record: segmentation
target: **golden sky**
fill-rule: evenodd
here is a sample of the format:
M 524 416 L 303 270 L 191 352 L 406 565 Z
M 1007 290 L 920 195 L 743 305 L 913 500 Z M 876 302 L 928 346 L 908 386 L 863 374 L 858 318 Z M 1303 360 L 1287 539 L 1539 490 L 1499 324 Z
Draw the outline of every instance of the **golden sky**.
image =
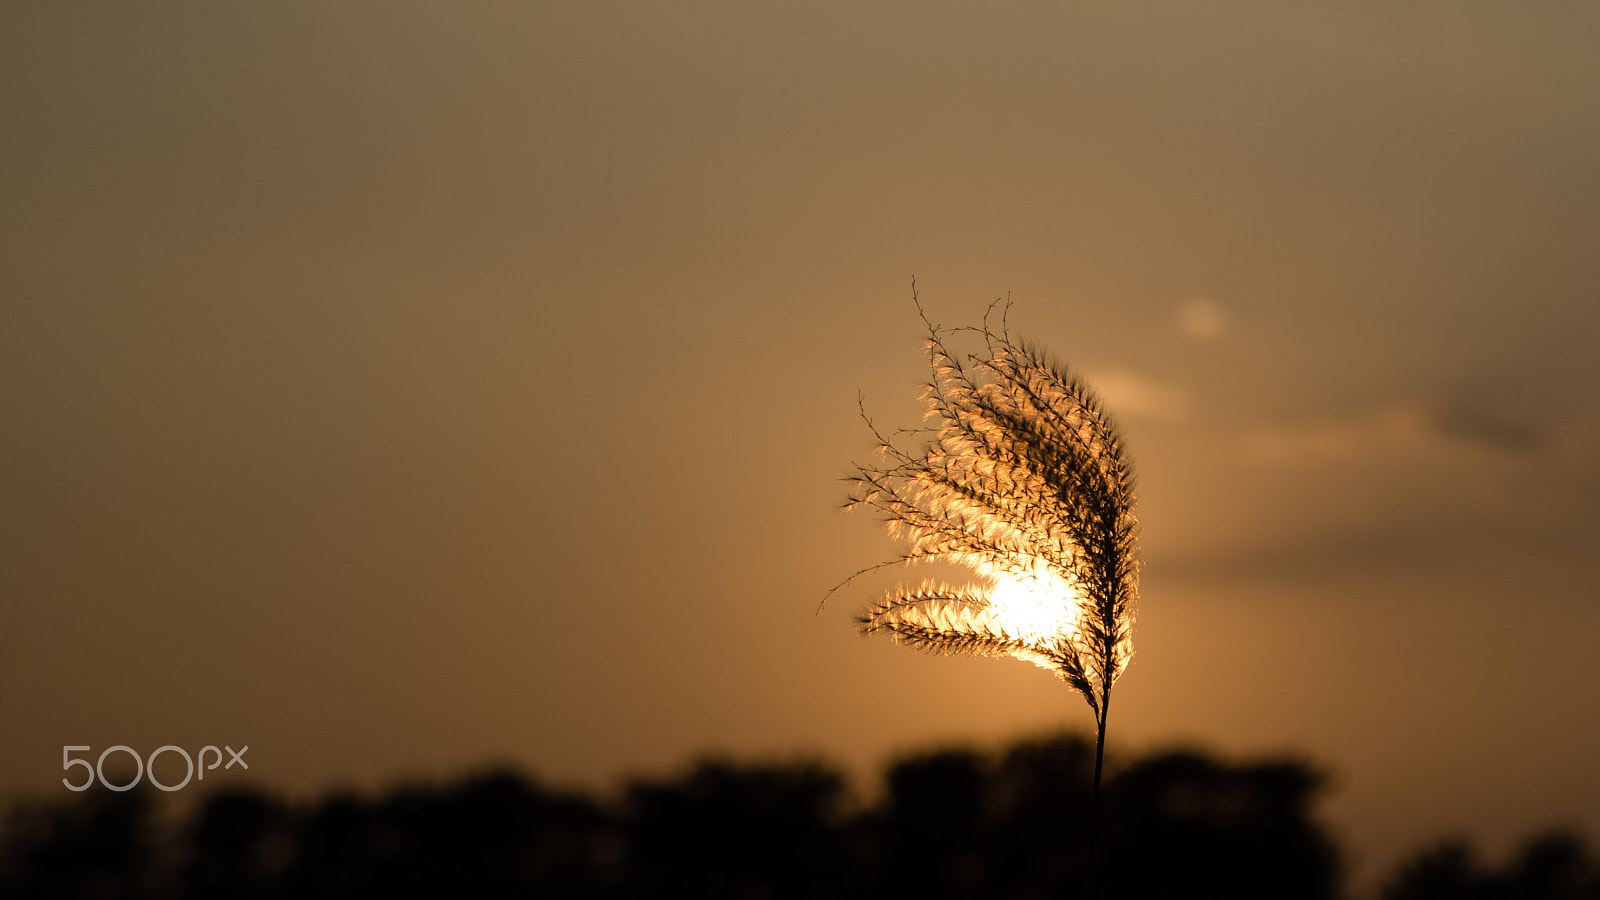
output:
M 1492 848 L 1553 822 L 1600 830 L 1600 569 L 1591 550 L 1600 534 L 1600 90 L 1600 8 L 1587 4 L 691 4 L 10 4 L 0 9 L 0 421 L 0 796 L 61 795 L 60 746 L 247 744 L 257 780 L 299 792 L 512 760 L 551 780 L 597 785 L 716 749 L 748 756 L 819 752 L 864 770 L 903 750 L 1092 724 L 1080 698 L 1026 663 L 921 657 L 853 635 L 847 617 L 901 572 L 817 601 L 841 577 L 893 552 L 871 517 L 838 513 L 850 464 L 871 451 L 857 392 L 880 424 L 914 425 L 922 366 L 911 278 L 936 321 L 972 325 L 995 296 L 1012 297 L 1011 323 L 1101 386 L 1139 464 L 1146 571 L 1133 666 L 1119 684 L 1110 726 L 1112 756 L 1190 740 L 1230 754 L 1298 751 L 1337 774 L 1325 811 L 1359 863 L 1370 867 L 1448 831 L 1476 835 Z

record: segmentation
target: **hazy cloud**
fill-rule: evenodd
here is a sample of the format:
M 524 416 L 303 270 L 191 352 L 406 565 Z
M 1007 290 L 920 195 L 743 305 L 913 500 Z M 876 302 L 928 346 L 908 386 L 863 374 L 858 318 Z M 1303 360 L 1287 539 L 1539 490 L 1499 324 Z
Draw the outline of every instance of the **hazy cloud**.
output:
M 1546 442 L 1548 428 L 1519 399 L 1491 386 L 1462 385 L 1429 402 L 1426 408 L 1429 423 L 1439 434 L 1507 453 L 1520 454 L 1536 451 Z
M 1118 416 L 1130 419 L 1155 419 L 1167 421 L 1180 421 L 1188 417 L 1190 401 L 1187 391 L 1164 383 L 1148 376 L 1128 369 L 1111 369 L 1090 374 L 1090 383 Z
M 1366 415 L 1344 418 L 1316 417 L 1259 428 L 1245 437 L 1248 454 L 1259 461 L 1309 461 L 1353 458 L 1370 452 L 1387 455 L 1437 455 L 1466 448 L 1521 455 L 1538 451 L 1548 440 L 1548 427 L 1520 409 L 1473 395 L 1454 393 L 1426 400 L 1392 405 Z
M 1421 410 L 1407 406 L 1396 406 L 1355 418 L 1311 418 L 1259 428 L 1245 436 L 1245 445 L 1248 456 L 1260 462 L 1307 462 L 1350 459 L 1384 447 L 1391 453 L 1397 448 L 1416 448 L 1428 442 L 1431 431 L 1427 418 Z
M 1176 320 L 1181 330 L 1189 336 L 1200 339 L 1210 339 L 1220 336 L 1227 328 L 1227 316 L 1226 311 L 1221 304 L 1207 297 L 1191 296 L 1179 302 L 1176 312 Z

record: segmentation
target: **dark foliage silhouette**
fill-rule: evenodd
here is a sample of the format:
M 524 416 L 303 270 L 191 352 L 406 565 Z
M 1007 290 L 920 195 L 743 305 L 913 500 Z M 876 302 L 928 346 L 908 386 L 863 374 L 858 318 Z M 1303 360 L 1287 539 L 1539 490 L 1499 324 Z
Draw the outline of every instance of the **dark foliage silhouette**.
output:
M 1086 863 L 1091 823 L 1081 816 L 1063 815 L 1062 810 L 1082 810 L 1090 807 L 1090 774 L 1095 764 L 1095 748 L 1087 741 L 1073 737 L 1017 742 L 1002 755 L 991 775 L 992 793 L 1002 826 L 993 855 L 997 871 L 1007 879 L 1008 894 L 1019 897 L 1062 896 L 1066 885 L 1076 888 Z
M 448 897 L 590 896 L 621 878 L 616 864 L 623 835 L 617 825 L 589 799 L 543 791 L 514 773 L 497 772 L 468 779 L 452 788 L 406 786 L 371 804 L 350 796 L 334 796 L 298 815 L 294 833 L 294 850 L 280 877 L 286 897 Z
M 757 765 L 705 760 L 672 776 L 635 780 L 608 801 L 552 790 L 507 770 L 483 773 L 444 785 L 407 785 L 368 798 L 339 793 L 301 804 L 246 790 L 212 794 L 176 820 L 158 815 L 164 795 L 139 791 L 76 794 L 56 805 L 27 804 L 11 811 L 0 852 L 0 897 L 195 900 L 199 898 L 885 898 L 1081 898 L 1090 838 L 1086 819 L 1096 752 L 1092 736 L 1061 736 L 1019 742 L 996 754 L 947 748 L 901 758 L 888 768 L 880 796 L 863 804 L 836 770 L 815 762 Z M 1101 896 L 1121 900 L 1228 897 L 1323 900 L 1339 896 L 1339 854 L 1313 814 L 1323 778 L 1312 766 L 1291 760 L 1234 764 L 1193 752 L 1168 752 L 1117 766 L 1104 787 Z M 1481 864 L 1464 843 L 1435 848 L 1402 867 L 1385 887 L 1384 900 L 1600 898 L 1600 870 L 1579 838 L 1558 832 L 1535 839 L 1498 869 Z
M 1139 763 L 1118 777 L 1112 813 L 1117 838 L 1106 867 L 1121 874 L 1102 885 L 1107 897 L 1266 897 L 1328 900 L 1336 895 L 1338 857 L 1332 842 L 1310 818 L 1311 804 L 1323 779 L 1306 765 L 1286 762 L 1230 767 L 1194 753 L 1173 753 Z
M 635 896 L 673 896 L 799 898 L 825 896 L 847 879 L 851 868 L 848 837 L 844 830 L 845 786 L 841 775 L 818 764 L 747 766 L 708 761 L 695 766 L 682 780 L 638 781 L 628 788 L 625 812 L 630 838 L 627 892 Z
M 148 791 L 135 790 L 119 793 L 95 792 L 56 807 L 28 804 L 14 809 L 8 817 L 0 896 L 22 900 L 49 898 L 141 897 L 153 895 L 159 888 L 153 881 L 158 869 L 154 799 Z
M 1582 840 L 1570 832 L 1554 831 L 1532 838 L 1498 871 L 1481 860 L 1468 842 L 1456 838 L 1426 849 L 1402 865 L 1383 891 L 1383 900 L 1600 900 L 1600 864 L 1592 857 Z
M 1333 898 L 1338 894 L 1339 860 L 1332 842 L 1311 817 L 1311 806 L 1322 780 L 1314 770 L 1294 761 L 1233 766 L 1192 753 L 1169 753 L 1141 761 L 1111 780 L 1106 791 L 1104 875 L 1095 886 L 1097 896 L 1116 898 L 1211 897 Z M 922 897 L 1075 897 L 1083 895 L 1082 870 L 1090 842 L 1087 820 L 1072 813 L 1088 806 L 1095 752 L 1093 743 L 1076 737 L 1018 743 L 993 762 L 977 754 L 950 751 L 907 759 L 890 770 L 884 832 L 889 845 L 887 882 Z
M 208 797 L 192 817 L 184 833 L 191 856 L 182 867 L 183 896 L 204 900 L 216 900 L 272 896 L 279 886 L 277 875 L 295 839 L 291 831 L 291 813 L 281 802 L 252 792 L 226 791 Z
M 983 759 L 976 753 L 948 751 L 905 759 L 892 767 L 887 776 L 888 797 L 881 821 L 886 853 L 886 868 L 878 886 L 893 885 L 914 896 L 981 897 L 996 877 L 989 850 L 994 838 L 989 792 L 990 785 Z

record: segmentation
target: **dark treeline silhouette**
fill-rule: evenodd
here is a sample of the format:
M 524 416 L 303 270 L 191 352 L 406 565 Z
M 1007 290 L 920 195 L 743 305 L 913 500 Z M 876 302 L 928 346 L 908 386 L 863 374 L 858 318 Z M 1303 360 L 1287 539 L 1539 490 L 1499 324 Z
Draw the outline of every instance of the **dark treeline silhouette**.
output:
M 372 798 L 339 793 L 300 805 L 248 790 L 211 794 L 179 822 L 158 816 L 161 797 L 153 792 L 96 790 L 50 805 L 22 805 L 10 812 L 0 850 L 0 898 L 610 897 L 779 898 L 1074 898 L 1084 896 L 1090 841 L 1088 817 L 1093 741 L 1061 737 L 1020 743 L 998 754 L 948 750 L 911 756 L 889 768 L 882 797 L 870 806 L 855 802 L 842 774 L 818 763 L 752 765 L 706 760 L 675 777 L 634 781 L 608 800 L 548 789 L 510 771 L 495 771 L 443 786 L 404 786 Z M 1337 849 L 1311 812 L 1324 779 L 1302 761 L 1229 764 L 1194 752 L 1167 752 L 1124 765 L 1104 787 L 1096 896 L 1105 900 L 1144 898 L 1337 898 L 1341 892 Z M 1501 873 L 1483 868 L 1460 843 L 1427 852 L 1402 868 L 1385 888 L 1385 900 L 1600 897 L 1600 875 L 1579 840 L 1554 834 L 1533 843 Z
M 1455 839 L 1424 851 L 1403 865 L 1383 890 L 1382 900 L 1577 900 L 1581 898 L 1600 898 L 1600 866 L 1576 833 L 1553 831 L 1530 839 L 1500 870 L 1492 869 L 1479 860 L 1469 843 Z

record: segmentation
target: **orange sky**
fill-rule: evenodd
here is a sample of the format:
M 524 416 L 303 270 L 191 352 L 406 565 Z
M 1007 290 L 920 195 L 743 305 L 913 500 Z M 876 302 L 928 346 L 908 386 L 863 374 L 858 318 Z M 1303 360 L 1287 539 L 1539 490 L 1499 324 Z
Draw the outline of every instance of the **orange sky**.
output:
M 804 4 L 799 6 L 474 3 L 468 10 L 399 2 L 376 5 L 10 5 L 0 10 L 1 220 L 0 451 L 0 796 L 59 795 L 61 746 L 249 744 L 253 778 L 298 791 L 516 760 L 547 779 L 597 785 L 715 749 L 755 756 L 815 750 L 860 768 L 941 740 L 989 743 L 1091 719 L 1080 699 L 1026 663 L 921 657 L 852 636 L 847 616 L 900 572 L 816 602 L 842 576 L 891 552 L 871 518 L 837 513 L 850 463 L 871 449 L 855 399 L 888 425 L 913 424 L 922 369 L 910 277 L 936 320 L 967 325 L 1009 292 L 1013 326 L 1091 376 L 1120 415 L 1140 470 L 1146 570 L 1135 660 L 1112 707 L 1112 755 L 1189 740 L 1229 753 L 1301 752 L 1337 774 L 1325 811 L 1359 863 L 1371 867 L 1449 831 L 1496 847 L 1548 823 L 1576 823 L 1600 838 L 1599 577 L 1600 405 L 1596 400 L 1600 218 L 1600 10 L 1586 4 L 1316 7 L 1263 4 Z

